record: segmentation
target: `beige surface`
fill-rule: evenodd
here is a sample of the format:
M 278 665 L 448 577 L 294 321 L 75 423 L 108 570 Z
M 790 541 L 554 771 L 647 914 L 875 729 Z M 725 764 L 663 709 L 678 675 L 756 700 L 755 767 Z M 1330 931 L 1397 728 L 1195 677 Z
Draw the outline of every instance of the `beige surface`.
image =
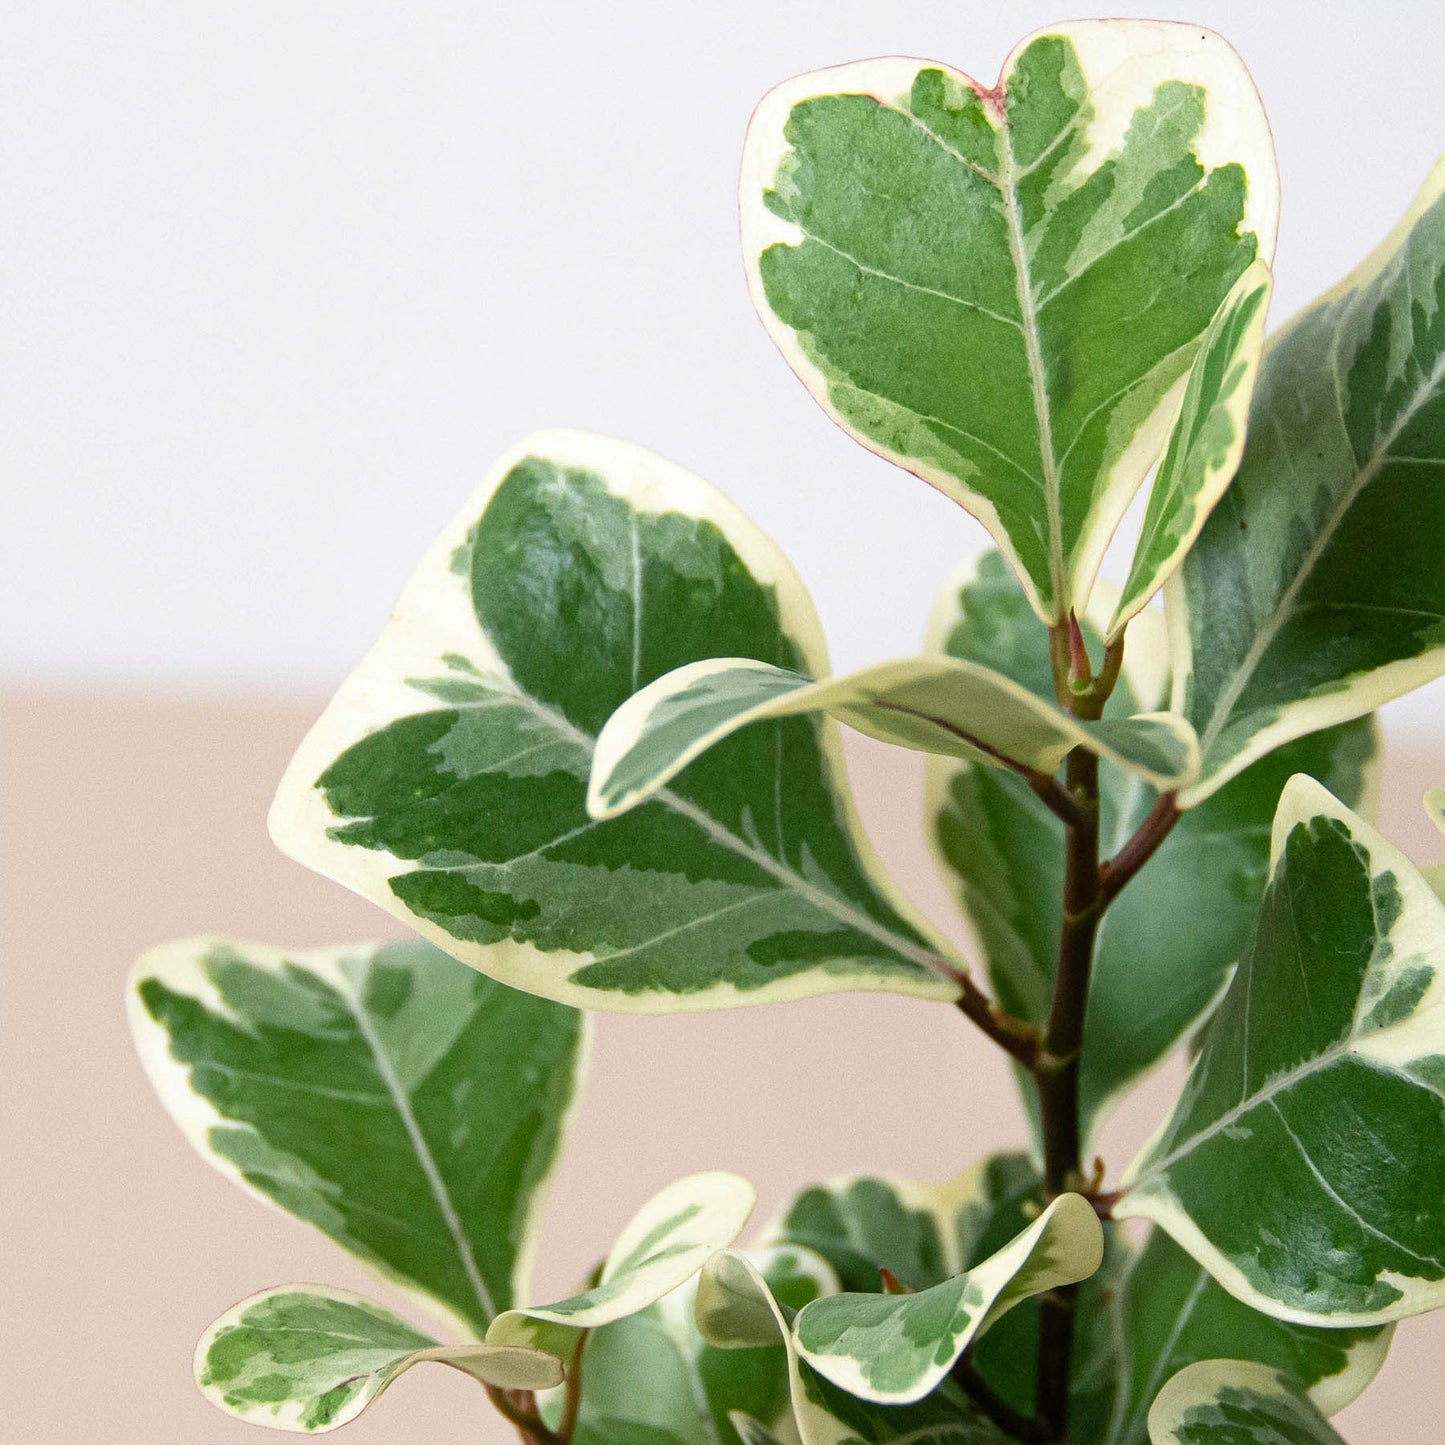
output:
M 288 1281 L 318 1281 L 388 1295 L 328 1241 L 242 1195 L 196 1158 L 154 1100 L 130 1051 L 120 997 L 133 955 L 163 939 L 207 930 L 295 945 L 343 942 L 397 931 L 379 911 L 283 859 L 267 842 L 263 819 L 273 785 L 315 709 L 213 698 L 180 700 L 13 694 L 0 710 L 4 817 L 0 822 L 3 952 L 10 984 L 4 1012 L 5 1438 L 29 1445 L 205 1445 L 284 1438 L 225 1418 L 202 1401 L 189 1380 L 192 1343 L 209 1320 L 247 1292 Z M 1001 1062 L 951 1009 L 883 996 L 848 996 L 696 1017 L 601 1018 L 588 1093 L 547 1211 L 537 1284 L 542 1293 L 569 1289 L 637 1204 L 667 1179 L 700 1168 L 732 1168 L 758 1183 L 761 1221 L 801 1183 L 863 1166 L 941 1178 L 986 1151 L 1020 1139 L 1019 1112 Z M 1437 1440 L 1445 1315 L 1404 1324 L 1379 1383 L 1337 1423 L 1359 1445 L 1421 1445 Z M 340 1438 L 358 1445 L 503 1445 L 509 1438 L 474 1386 L 453 1371 L 416 1370 Z M 853 750 L 861 801 L 883 851 L 913 893 L 941 914 L 943 897 L 916 836 L 920 786 L 915 760 L 869 746 Z M 1419 789 L 1445 778 L 1445 757 L 1396 756 L 1384 782 L 1386 830 L 1418 858 L 1432 860 L 1442 849 L 1418 808 Z M 1112 1130 L 1107 1156 L 1117 1171 L 1168 1102 L 1158 1088 L 1133 1101 Z

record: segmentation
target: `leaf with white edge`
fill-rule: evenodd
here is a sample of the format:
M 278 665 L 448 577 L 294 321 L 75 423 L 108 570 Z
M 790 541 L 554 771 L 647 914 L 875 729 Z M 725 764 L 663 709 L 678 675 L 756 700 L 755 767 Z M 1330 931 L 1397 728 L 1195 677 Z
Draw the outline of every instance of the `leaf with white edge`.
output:
M 226 1413 L 253 1424 L 306 1433 L 329 1433 L 357 1417 L 398 1377 L 418 1363 L 433 1362 L 448 1365 L 486 1384 L 509 1389 L 542 1389 L 560 1384 L 562 1370 L 555 1358 L 535 1350 L 479 1344 L 439 1345 L 381 1306 L 350 1292 L 312 1286 L 285 1286 L 252 1296 L 229 1310 L 206 1331 L 196 1350 L 195 1375 L 202 1394 Z
M 1148 1413 L 1150 1445 L 1298 1445 L 1347 1445 L 1289 1375 L 1263 1364 L 1233 1359 L 1216 1359 L 1192 1365 L 1169 1380 Z
M 511 985 L 582 1007 L 628 1012 L 706 1009 L 847 990 L 887 990 L 945 1000 L 958 994 L 926 926 L 890 891 L 857 824 L 831 723 L 798 718 L 754 729 L 703 759 L 647 806 L 611 823 L 589 819 L 584 803 L 595 737 L 609 714 L 652 678 L 704 657 L 734 654 L 819 673 L 828 671 L 821 631 L 802 585 L 774 545 L 706 483 L 640 448 L 576 432 L 544 432 L 525 441 L 502 459 L 409 581 L 390 625 L 302 744 L 271 807 L 271 834 L 284 851 L 378 903 L 464 962 Z
M 1445 1304 L 1445 908 L 1406 858 L 1311 779 L 1296 776 L 1285 788 L 1274 825 L 1270 875 L 1253 944 L 1202 1036 L 1199 1054 L 1172 1115 L 1129 1168 L 1114 1216 L 1149 1218 L 1162 1227 L 1237 1298 L 1278 1318 L 1333 1327 L 1379 1324 Z
M 950 1381 L 916 1405 L 887 1406 L 860 1399 L 832 1384 L 801 1357 L 793 1333 L 794 1312 L 775 1297 L 757 1266 L 740 1253 L 725 1251 L 712 1258 L 699 1275 L 696 1300 L 697 1325 L 704 1339 L 719 1349 L 750 1349 L 781 1342 L 785 1348 L 794 1420 L 802 1445 L 884 1445 L 896 1441 L 919 1445 L 997 1445 L 1008 1438 L 980 1416 Z
M 1212 318 L 1250 262 L 1273 256 L 1279 188 L 1270 133 L 1257 94 L 1239 58 L 1220 38 L 1193 25 L 1118 20 L 1069 23 L 1029 37 L 1012 52 L 994 89 L 941 65 L 896 57 L 827 69 L 789 81 L 766 96 L 750 123 L 741 179 L 742 235 L 751 293 L 774 342 L 823 408 L 862 444 L 920 476 L 979 517 L 1014 565 L 1040 618 L 1053 624 L 1083 606 L 1111 535 L 1162 448 L 1191 364 Z
M 673 1182 L 648 1201 L 621 1232 L 594 1287 L 552 1304 L 521 1306 L 497 1317 L 486 1334 L 489 1343 L 527 1345 L 545 1349 L 564 1359 L 571 1355 L 581 1332 L 633 1314 L 662 1298 L 694 1275 L 711 1255 L 733 1243 L 745 1225 L 756 1198 L 751 1184 L 733 1174 L 715 1172 L 698 1174 Z
M 142 1062 L 163 1103 L 201 1156 L 248 1191 L 320 1230 L 357 1257 L 479 1337 L 497 1313 L 527 1294 L 536 1217 L 581 1077 L 587 1025 L 575 1010 L 505 988 L 419 940 L 303 952 L 204 938 L 163 945 L 138 960 L 127 992 L 130 1021 Z
M 1176 570 L 1236 472 L 1245 445 L 1249 408 L 1264 342 L 1264 326 L 1273 281 L 1266 263 L 1257 260 L 1240 278 L 1211 323 L 1191 369 L 1182 405 L 1152 484 L 1131 567 L 1106 635 L 1115 638 Z
M 1274 1319 L 1236 1300 L 1161 1230 L 1154 1229 L 1142 1249 L 1134 1251 L 1112 1294 L 1079 1315 L 1082 1345 L 1103 1344 L 1112 1367 L 1102 1415 L 1092 1420 L 1075 1412 L 1071 1417 L 1081 1439 L 1107 1440 L 1112 1445 L 1145 1445 L 1148 1410 L 1164 1383 L 1186 1366 L 1219 1357 L 1225 1352 L 1284 1371 L 1295 1380 L 1324 1415 L 1333 1415 L 1349 1404 L 1370 1384 L 1384 1361 L 1394 1326 L 1355 1330 L 1317 1328 Z
M 1445 834 L 1445 788 L 1436 788 L 1427 791 L 1423 800 L 1426 813 L 1441 832 Z M 1445 900 L 1445 860 L 1422 869 L 1422 874 L 1438 896 Z
M 1445 165 L 1443 158 L 1399 224 L 1361 267 L 1269 339 L 1253 400 L 1248 440 L 1240 470 L 1165 592 L 1179 667 L 1172 706 L 1194 723 L 1204 749 L 1203 774 L 1180 798 L 1191 807 L 1260 755 L 1295 737 L 1361 715 L 1445 672 L 1445 330 Z
M 1102 1229 L 1092 1206 L 1081 1195 L 1061 1195 L 1014 1241 L 977 1266 L 927 1290 L 901 1295 L 845 1293 L 813 1303 L 800 1312 L 794 1328 L 799 1353 L 823 1376 L 855 1396 L 883 1404 L 910 1404 L 937 1388 L 972 1340 L 1021 1299 L 1089 1277 L 1102 1261 Z
M 1371 807 L 1379 742 L 1372 719 L 1360 719 L 1287 744 L 1261 759 L 1180 820 L 1146 867 L 1112 903 L 1097 932 L 1081 1071 L 1081 1121 L 1086 1137 L 1096 1130 L 1123 1094 L 1178 1045 L 1215 1001 L 1249 943 L 1267 871 L 1270 827 L 1283 784 L 1297 771 L 1313 775 L 1351 807 Z M 995 994 L 1009 1012 L 1039 1025 L 1046 1020 L 1052 997 L 1064 863 L 1063 826 L 1019 778 L 968 764 L 948 763 L 931 767 L 928 788 L 930 831 L 939 864 L 968 922 Z M 935 614 L 929 645 L 995 666 L 1007 666 L 1034 688 L 1052 690 L 1046 639 L 1001 558 L 990 553 L 952 579 Z M 1127 712 L 1154 701 L 1164 686 L 1162 621 L 1152 608 L 1131 621 L 1123 675 L 1109 704 Z M 1101 852 L 1111 857 L 1142 822 L 1157 798 L 1141 781 L 1106 768 L 1101 774 Z M 1108 617 L 1112 599 L 1100 583 L 1093 618 Z M 1178 928 L 1177 900 L 1191 899 L 1191 926 Z M 1085 635 L 1097 645 L 1100 631 L 1085 620 Z M 1034 1103 L 1032 1080 L 1023 1080 L 1026 1103 Z
M 748 1350 L 722 1350 L 704 1341 L 695 1324 L 695 1277 L 645 1310 L 600 1327 L 589 1334 L 582 1359 L 583 1399 L 573 1445 L 614 1445 L 620 1441 L 670 1442 L 674 1445 L 748 1445 L 735 1421 L 739 1412 L 782 1437 L 782 1445 L 799 1445 L 793 1422 L 786 1350 L 779 1340 Z M 819 1295 L 836 1292 L 839 1282 L 824 1261 L 802 1250 L 786 1248 L 748 1254 L 776 1297 L 794 1310 Z M 561 1390 L 539 1401 L 543 1418 L 554 1426 L 561 1412 Z
M 740 729 L 763 720 L 822 712 L 876 739 L 905 748 L 1051 775 L 1073 749 L 1080 746 L 1160 787 L 1179 788 L 1193 776 L 1198 766 L 1197 744 L 1188 726 L 1169 712 L 1094 722 L 1077 720 L 992 669 L 944 656 L 922 656 L 878 664 L 845 676 L 815 681 L 796 672 L 745 659 L 716 659 L 692 664 L 658 679 L 626 702 L 608 721 L 598 739 L 588 798 L 588 810 L 594 818 L 615 817 L 655 794 L 685 766 Z

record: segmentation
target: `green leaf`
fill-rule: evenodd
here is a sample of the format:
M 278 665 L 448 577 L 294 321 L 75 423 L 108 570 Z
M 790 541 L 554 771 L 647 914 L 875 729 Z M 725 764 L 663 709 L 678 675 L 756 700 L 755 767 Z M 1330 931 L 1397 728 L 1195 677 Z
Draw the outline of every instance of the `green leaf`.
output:
M 745 1350 L 721 1350 L 703 1341 L 694 1319 L 696 1278 L 642 1311 L 601 1327 L 588 1336 L 582 1363 L 583 1399 L 574 1445 L 611 1445 L 638 1440 L 676 1445 L 749 1445 L 750 1438 L 735 1422 L 743 1414 L 759 1429 L 777 1430 L 795 1445 L 786 1352 L 780 1341 Z M 748 1254 L 776 1296 L 796 1308 L 822 1293 L 837 1291 L 837 1280 L 824 1262 L 800 1249 L 781 1249 Z M 554 1423 L 561 1404 L 559 1392 L 542 1402 L 543 1417 Z
M 1119 1098 L 1184 1038 L 1218 997 L 1233 966 L 1248 947 L 1267 871 L 1270 827 L 1281 790 L 1296 771 L 1315 776 L 1351 807 L 1369 800 L 1378 748 L 1373 722 L 1362 719 L 1288 744 L 1261 759 L 1198 807 L 1185 813 L 1148 865 L 1112 903 L 1098 930 L 1081 1069 L 1081 1120 L 1086 1135 L 1097 1129 Z M 1042 1025 L 1052 999 L 1064 865 L 1063 827 L 1020 779 L 993 770 L 951 763 L 934 766 L 929 777 L 930 832 L 940 863 L 970 926 L 994 991 L 1009 1012 Z M 1046 640 L 1003 560 L 991 553 L 953 579 L 943 595 L 931 632 L 930 645 L 996 666 L 1006 665 L 1033 687 L 1052 690 Z M 1130 624 L 1125 671 L 1110 707 L 1126 710 L 1151 703 L 1166 684 L 1156 612 L 1140 613 Z M 1105 768 L 1101 774 L 1101 850 L 1116 853 L 1149 812 L 1156 795 L 1138 780 Z M 1095 590 L 1100 616 L 1107 618 L 1113 601 L 1103 585 Z M 1190 927 L 1178 927 L 1178 900 L 1190 899 Z M 1023 1079 L 1025 1099 L 1033 1105 L 1033 1081 Z M 1085 632 L 1097 643 L 1098 631 L 1086 622 Z
M 1334 1327 L 1370 1325 L 1408 1316 L 1445 1303 L 1445 907 L 1406 859 L 1312 780 L 1297 776 L 1284 790 L 1272 835 L 1271 873 L 1254 942 L 1203 1035 L 1198 1058 L 1172 1116 L 1130 1168 L 1115 1216 L 1152 1218 L 1238 1298 L 1279 1318 Z
M 730 1412 L 730 1422 L 742 1445 L 782 1445 L 777 1436 L 753 1418 L 740 1411 Z
M 1273 255 L 1279 188 L 1269 130 L 1248 73 L 1225 42 L 1194 25 L 1106 20 L 1068 24 L 1034 35 L 1014 50 L 993 90 L 948 67 L 894 57 L 802 75 L 769 93 L 753 116 L 744 156 L 741 197 L 743 240 L 751 292 L 772 337 L 819 403 L 864 445 L 919 475 L 980 518 L 1019 573 L 1038 616 L 1053 624 L 1084 604 L 1109 538 L 1162 447 L 1192 360 L 1215 312 L 1252 260 Z
M 1442 159 L 1409 210 L 1380 248 L 1345 280 L 1271 338 L 1258 378 L 1244 462 L 1166 593 L 1179 663 L 1173 705 L 1194 723 L 1204 748 L 1203 776 L 1182 795 L 1185 806 L 1198 802 L 1259 756 L 1294 737 L 1361 715 L 1445 672 L 1445 325 L 1445 163 Z
M 512 991 L 477 974 L 420 941 L 298 952 L 214 939 L 193 939 L 162 946 L 138 960 L 127 995 L 131 1024 L 141 1059 L 162 1101 L 203 1158 L 250 1192 L 316 1228 L 479 1338 L 495 1315 L 526 1294 L 535 1219 L 577 1088 L 586 1029 L 582 1016 L 570 1009 Z
M 1289 1375 L 1262 1364 L 1230 1359 L 1216 1359 L 1192 1365 L 1170 1380 L 1149 1412 L 1149 1434 L 1152 1445 L 1291 1445 L 1346 1445 Z
M 644 1205 L 623 1230 L 604 1265 L 598 1283 L 587 1291 L 550 1304 L 521 1306 L 497 1317 L 486 1334 L 489 1343 L 532 1345 L 568 1359 L 582 1332 L 633 1314 L 662 1298 L 694 1275 L 709 1256 L 733 1242 L 746 1223 L 756 1198 L 751 1185 L 735 1175 L 714 1172 L 693 1175 L 668 1185 Z
M 380 641 L 334 699 L 293 760 L 271 811 L 272 834 L 286 852 L 364 894 L 473 967 L 514 986 L 583 1007 L 636 1012 L 713 1008 L 851 989 L 953 999 L 957 985 L 941 976 L 937 945 L 886 890 L 846 792 L 835 731 L 821 719 L 797 719 L 755 728 L 700 761 L 649 805 L 610 823 L 589 819 L 584 804 L 594 739 L 607 717 L 638 688 L 678 666 L 714 655 L 751 656 L 776 665 L 824 673 L 828 666 L 816 617 L 799 581 L 773 545 L 709 486 L 644 450 L 582 433 L 537 434 L 505 456 L 414 575 Z
M 458 1346 L 439 1345 L 381 1306 L 349 1292 L 312 1286 L 287 1286 L 256 1294 L 230 1309 L 206 1331 L 196 1351 L 195 1374 L 203 1394 L 225 1412 L 252 1424 L 309 1433 L 328 1433 L 357 1417 L 399 1376 L 416 1364 L 431 1361 L 451 1366 L 487 1384 L 512 1389 L 543 1389 L 560 1384 L 561 1368 L 555 1358 L 534 1350 L 472 1343 Z
M 1289 1373 L 1325 1416 L 1343 1409 L 1367 1387 L 1383 1363 L 1394 1327 L 1355 1330 L 1315 1328 L 1274 1319 L 1236 1300 L 1162 1231 L 1155 1229 L 1142 1249 L 1133 1251 L 1112 1293 L 1093 1302 L 1081 1301 L 1080 1326 L 1087 1340 L 1110 1365 L 1102 1413 L 1094 1422 L 1074 1414 L 1074 1425 L 1081 1438 L 1107 1440 L 1112 1445 L 1144 1445 L 1149 1407 L 1164 1384 L 1182 1368 L 1229 1353 Z
M 697 1325 L 703 1338 L 719 1349 L 751 1349 L 781 1342 L 785 1350 L 793 1413 L 801 1445 L 882 1445 L 895 1441 L 923 1445 L 997 1445 L 1008 1438 L 979 1416 L 950 1382 L 918 1404 L 888 1407 L 856 1398 L 828 1381 L 800 1356 L 792 1329 L 793 1311 L 776 1297 L 756 1265 L 740 1253 L 725 1251 L 713 1257 L 699 1275 L 696 1302 Z
M 1107 633 L 1114 638 L 1177 569 L 1236 472 L 1244 449 L 1250 401 L 1258 372 L 1272 278 L 1264 261 L 1256 261 L 1240 278 L 1208 328 L 1189 375 L 1182 406 L 1154 480 L 1130 570 Z
M 800 1312 L 794 1328 L 799 1353 L 823 1376 L 855 1396 L 883 1404 L 908 1404 L 935 1390 L 973 1339 L 1022 1299 L 1089 1277 L 1102 1262 L 1102 1229 L 1092 1206 L 1080 1195 L 1066 1194 L 1059 1197 L 1013 1241 L 976 1267 L 921 1292 L 897 1295 L 847 1293 L 816 1301 Z
M 1178 788 L 1197 770 L 1197 744 L 1188 726 L 1169 713 L 1082 723 L 992 669 L 947 657 L 923 656 L 875 665 L 841 677 L 816 681 L 796 672 L 745 659 L 716 659 L 692 664 L 661 677 L 626 702 L 608 721 L 598 739 L 587 801 L 593 817 L 613 817 L 653 795 L 692 761 L 745 726 L 767 719 L 823 712 L 876 739 L 905 748 L 1051 775 L 1075 747 L 1082 747 L 1163 787 Z

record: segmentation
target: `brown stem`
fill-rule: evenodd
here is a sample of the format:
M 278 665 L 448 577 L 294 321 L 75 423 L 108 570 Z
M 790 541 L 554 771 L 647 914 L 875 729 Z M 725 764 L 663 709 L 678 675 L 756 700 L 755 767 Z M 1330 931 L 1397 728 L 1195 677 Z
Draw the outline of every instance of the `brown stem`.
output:
M 1032 1071 L 1035 1067 L 1040 1041 L 1040 1031 L 1034 1026 L 1001 1011 L 968 975 L 960 972 L 953 975 L 962 990 L 956 1006 L 994 1042 L 1004 1049 L 1026 1069 Z
M 487 1386 L 487 1393 L 494 1407 L 517 1431 L 523 1445 L 563 1445 L 561 1438 L 548 1427 L 537 1412 L 534 1393 L 530 1391 L 509 1390 L 494 1386 Z
M 1135 833 L 1129 838 L 1114 857 L 1102 865 L 1100 872 L 1100 888 L 1105 905 L 1121 891 L 1160 846 L 1181 816 L 1172 792 L 1160 796 Z
M 582 1398 L 582 1366 L 583 1352 L 590 1334 L 590 1330 L 582 1330 L 565 1373 L 565 1383 L 562 1407 L 555 1433 L 565 1445 L 569 1445 L 576 1430 Z
M 1023 1415 L 1001 1398 L 983 1378 L 964 1355 L 955 1365 L 951 1373 L 953 1378 L 984 1415 L 1008 1434 L 1020 1441 L 1038 1445 L 1048 1440 L 1047 1427 L 1038 1418 Z

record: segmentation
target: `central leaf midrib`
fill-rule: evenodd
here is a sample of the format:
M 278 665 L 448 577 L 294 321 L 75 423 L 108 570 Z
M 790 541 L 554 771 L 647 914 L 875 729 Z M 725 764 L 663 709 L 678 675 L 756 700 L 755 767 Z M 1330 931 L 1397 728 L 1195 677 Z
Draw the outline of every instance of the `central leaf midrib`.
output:
M 1347 486 L 1276 603 L 1228 687 L 1221 694 L 1200 737 L 1202 754 L 1206 757 L 1228 723 L 1234 707 L 1275 638 L 1295 613 L 1295 601 L 1351 507 L 1388 459 L 1389 449 L 1415 416 L 1437 384 L 1445 377 L 1445 358 L 1440 360 L 1400 411 L 1396 419 L 1352 483 Z M 1336 396 L 1342 430 L 1348 436 L 1337 388 Z

